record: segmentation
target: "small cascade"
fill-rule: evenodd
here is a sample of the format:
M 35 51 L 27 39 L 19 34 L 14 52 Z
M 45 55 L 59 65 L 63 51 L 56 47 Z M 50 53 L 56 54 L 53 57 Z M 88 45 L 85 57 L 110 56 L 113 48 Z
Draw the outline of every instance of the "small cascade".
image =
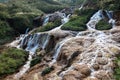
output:
M 56 62 L 60 52 L 62 47 L 68 40 L 73 39 L 71 38 L 67 38 L 69 39 L 65 39 L 58 43 L 55 48 L 55 52 L 53 56 L 53 60 L 51 61 L 50 65 L 52 65 Z
M 69 16 L 70 18 L 71 14 L 66 15 L 68 16 L 63 16 L 62 23 L 62 25 L 68 22 L 69 20 Z
M 43 26 L 47 24 L 49 20 L 49 16 L 46 16 L 43 22 Z
M 25 32 L 26 35 L 29 31 L 29 28 L 27 28 Z
M 30 68 L 30 64 L 32 60 L 33 55 L 35 55 L 36 51 L 38 48 L 45 49 L 48 42 L 50 38 L 51 37 L 47 34 L 43 34 L 37 33 L 32 35 L 27 35 L 21 36 L 24 38 L 21 38 L 21 42 L 19 46 L 19 48 L 25 48 L 25 50 L 29 52 L 29 54 L 28 61 L 26 63 L 19 72 L 15 75 L 15 79 L 17 79 L 21 77 L 22 77 L 23 74 Z
M 112 16 L 113 12 L 111 11 L 107 11 L 106 9 L 106 13 L 109 19 L 109 23 L 112 24 L 113 28 L 115 25 L 115 20 L 113 18 L 113 14 Z
M 87 0 L 84 0 L 79 9 L 80 11 L 84 6 L 84 5 Z
M 90 21 L 86 24 L 88 28 L 88 30 L 95 30 L 95 26 L 102 18 L 103 20 L 102 10 L 100 10 L 94 14 L 90 19 Z

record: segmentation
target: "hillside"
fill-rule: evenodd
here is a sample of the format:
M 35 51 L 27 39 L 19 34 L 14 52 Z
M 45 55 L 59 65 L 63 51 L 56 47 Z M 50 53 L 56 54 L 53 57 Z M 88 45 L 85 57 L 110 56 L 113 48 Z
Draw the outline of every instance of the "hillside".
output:
M 1 0 L 0 7 L 0 80 L 120 80 L 120 23 L 120 0 L 9 0 L 6 2 L 5 0 Z
M 1 29 L 0 32 L 0 37 L 1 35 L 2 39 L 0 39 L 0 44 L 4 44 L 7 41 L 9 41 L 14 38 L 13 37 L 18 35 L 22 33 L 25 33 L 25 31 L 28 27 L 30 29 L 34 28 L 33 23 L 33 19 L 36 17 L 41 15 L 42 14 L 52 13 L 59 10 L 63 9 L 65 6 L 57 2 L 50 0 L 0 0 L 0 2 L 4 2 L 2 3 L 0 3 L 0 26 L 1 24 L 0 29 Z M 8 28 L 2 28 L 6 26 Z M 10 33 L 12 32 L 12 34 L 8 34 Z M 3 30 L 4 32 L 4 33 L 2 32 Z

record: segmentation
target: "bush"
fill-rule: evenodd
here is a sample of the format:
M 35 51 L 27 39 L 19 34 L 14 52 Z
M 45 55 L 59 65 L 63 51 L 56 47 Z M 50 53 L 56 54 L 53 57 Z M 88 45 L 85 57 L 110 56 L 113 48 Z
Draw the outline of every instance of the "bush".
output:
M 112 28 L 112 25 L 111 25 L 107 22 L 103 20 L 101 20 L 101 22 L 100 20 L 96 26 L 96 29 L 99 30 L 108 30 Z
M 16 49 L 14 48 L 10 48 L 3 50 L 0 55 L 0 74 L 1 76 L 13 73 L 17 70 L 15 69 L 17 69 L 22 65 L 24 64 L 27 58 L 27 53 L 25 51 Z
M 87 29 L 86 24 L 86 17 L 82 17 L 76 16 L 72 18 L 71 18 L 69 22 L 62 26 L 61 29 L 66 30 L 79 31 L 83 31 Z
M 36 57 L 32 60 L 30 65 L 31 67 L 35 65 L 36 65 L 36 64 L 41 62 L 41 58 L 42 57 L 38 56 Z
M 14 36 L 14 30 L 9 26 L 7 22 L 1 21 L 0 22 L 0 45 L 12 40 L 12 39 Z
M 44 76 L 54 70 L 54 68 L 52 67 L 48 67 L 42 71 L 41 75 Z
M 15 15 L 12 17 L 10 17 L 12 18 L 8 20 L 9 23 L 11 27 L 12 27 L 20 33 L 25 33 L 25 32 L 27 28 L 32 29 L 33 27 L 33 18 L 37 15 L 31 14 L 18 14 L 20 15 Z

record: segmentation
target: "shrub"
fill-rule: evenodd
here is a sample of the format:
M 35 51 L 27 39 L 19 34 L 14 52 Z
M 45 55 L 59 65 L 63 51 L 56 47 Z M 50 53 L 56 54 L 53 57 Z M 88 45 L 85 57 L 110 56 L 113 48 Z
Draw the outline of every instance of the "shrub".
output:
M 99 30 L 108 30 L 112 28 L 112 25 L 111 25 L 107 22 L 103 20 L 99 21 L 101 22 L 98 22 L 97 26 L 96 24 L 96 29 Z
M 83 17 L 76 16 L 72 18 L 71 18 L 69 22 L 62 26 L 61 29 L 66 30 L 79 31 L 83 31 L 87 29 L 86 24 L 86 17 L 85 16 Z
M 1 21 L 0 22 L 0 45 L 12 40 L 12 39 L 14 36 L 14 30 L 9 26 L 7 22 Z
M 52 67 L 48 67 L 46 68 L 42 71 L 41 75 L 44 76 L 54 70 L 54 68 Z
M 12 27 L 20 33 L 25 33 L 25 32 L 27 28 L 32 29 L 33 27 L 33 18 L 37 15 L 31 14 L 18 14 L 20 15 L 15 15 L 10 19 L 8 21 L 11 27 Z
M 36 64 L 41 62 L 41 58 L 42 57 L 38 56 L 36 57 L 32 60 L 30 65 L 31 67 L 35 65 L 36 65 Z
M 22 65 L 23 65 L 26 60 L 27 57 L 27 53 L 25 51 L 16 49 L 14 48 L 9 48 L 4 50 L 3 50 L 0 55 L 0 74 L 1 76 L 13 73 L 17 70 L 15 69 L 17 69 Z

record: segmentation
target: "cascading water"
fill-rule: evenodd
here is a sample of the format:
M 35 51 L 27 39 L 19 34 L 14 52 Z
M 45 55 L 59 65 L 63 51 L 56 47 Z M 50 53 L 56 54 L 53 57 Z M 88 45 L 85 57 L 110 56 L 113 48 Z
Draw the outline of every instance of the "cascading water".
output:
M 97 12 L 91 17 L 89 22 L 87 23 L 88 31 L 79 32 L 76 36 L 77 37 L 73 37 L 66 39 L 65 39 L 59 43 L 56 47 L 55 54 L 53 57 L 54 58 L 52 62 L 53 65 L 54 61 L 55 63 L 58 57 L 62 47 L 63 47 L 65 43 L 70 41 L 71 39 L 76 38 L 91 38 L 95 39 L 94 43 L 91 45 L 90 49 L 87 50 L 81 53 L 81 59 L 75 64 L 81 65 L 85 64 L 90 68 L 91 72 L 90 78 L 94 79 L 97 76 L 94 74 L 99 74 L 101 71 L 98 70 L 97 72 L 93 67 L 94 63 L 95 65 L 96 63 L 99 58 L 100 53 L 103 53 L 101 54 L 102 56 L 100 59 L 104 61 L 104 60 L 109 62 L 107 63 L 108 62 L 104 63 L 104 64 L 101 70 L 105 71 L 106 75 L 108 73 L 113 73 L 112 68 L 110 65 L 114 62 L 111 61 L 115 58 L 113 57 L 107 57 L 107 55 L 114 55 L 114 53 L 112 52 L 110 52 L 110 47 L 114 47 L 120 50 L 119 46 L 118 46 L 116 41 L 115 43 L 115 41 L 111 39 L 111 35 L 112 36 L 110 32 L 109 33 L 109 34 L 102 31 L 99 31 L 95 29 L 95 25 L 102 19 L 105 17 L 102 15 L 102 11 L 100 10 Z M 71 65 L 67 70 L 61 72 L 59 76 L 62 77 L 69 71 L 74 70 L 75 67 Z M 96 49 L 90 52 L 88 51 L 93 49 L 95 48 Z M 112 80 L 110 77 L 109 80 Z M 111 19 L 110 15 L 109 18 L 110 19 Z M 109 53 L 109 54 L 107 53 L 108 51 Z M 91 55 L 93 56 L 90 56 Z
M 47 24 L 49 20 L 49 16 L 46 16 L 43 23 L 43 26 Z
M 35 55 L 35 53 L 38 48 L 45 49 L 47 44 L 48 44 L 50 38 L 49 34 L 45 33 L 37 33 L 35 34 L 29 34 L 21 35 L 19 39 L 16 40 L 11 43 L 10 44 L 11 47 L 17 47 L 18 49 L 22 48 L 29 52 L 29 54 L 28 61 L 26 63 L 15 76 L 14 78 L 16 79 L 20 79 L 18 78 L 22 77 L 23 74 L 30 68 L 30 64 L 32 60 L 33 55 Z M 62 23 L 58 28 L 60 29 L 62 25 L 69 21 L 69 16 L 71 15 L 66 16 L 63 12 L 63 17 L 62 15 L 63 19 L 62 20 L 61 19 Z M 44 24 L 43 25 L 47 24 L 48 20 L 49 20 L 49 16 L 47 16 L 44 21 Z M 27 34 L 28 30 L 28 28 L 26 31 Z
M 115 20 L 113 18 L 112 12 L 113 13 L 112 11 L 106 11 L 106 13 L 109 19 L 109 23 L 111 23 L 114 29 L 115 24 Z

